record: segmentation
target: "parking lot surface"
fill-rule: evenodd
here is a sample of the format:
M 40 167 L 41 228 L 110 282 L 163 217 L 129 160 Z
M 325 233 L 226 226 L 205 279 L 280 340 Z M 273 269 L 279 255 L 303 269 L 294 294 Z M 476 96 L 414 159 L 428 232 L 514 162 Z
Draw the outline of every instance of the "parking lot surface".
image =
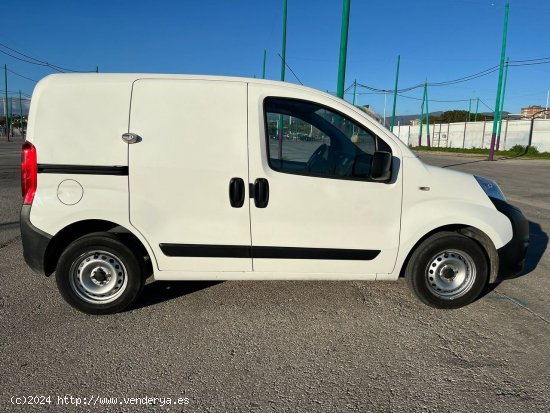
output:
M 0 143 L 0 411 L 198 411 L 221 412 L 245 411 L 334 412 L 426 411 L 431 412 L 548 412 L 550 404 L 550 254 L 547 249 L 550 230 L 550 161 L 512 159 L 487 162 L 479 158 L 433 155 L 421 155 L 426 162 L 497 179 L 510 202 L 520 207 L 530 221 L 531 241 L 525 274 L 487 289 L 484 296 L 466 308 L 450 311 L 435 310 L 419 303 L 403 282 L 246 282 L 149 282 L 138 305 L 124 313 L 100 317 L 81 314 L 63 302 L 55 287 L 55 280 L 33 274 L 23 261 L 18 225 L 20 190 L 18 162 L 20 144 Z M 154 405 L 132 405 L 123 397 L 187 398 L 188 404 L 175 406 L 158 399 Z M 12 396 L 51 396 L 50 402 L 36 406 L 12 404 Z M 96 406 L 76 406 L 58 399 L 65 396 L 79 397 Z M 118 398 L 115 405 L 102 404 L 98 398 Z

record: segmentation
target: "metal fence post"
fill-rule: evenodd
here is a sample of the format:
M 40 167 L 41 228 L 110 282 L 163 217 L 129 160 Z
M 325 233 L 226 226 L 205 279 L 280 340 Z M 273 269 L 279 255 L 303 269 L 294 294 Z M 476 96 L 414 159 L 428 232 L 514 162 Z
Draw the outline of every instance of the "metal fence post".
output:
M 534 130 L 535 116 L 533 116 L 531 120 L 531 124 L 529 133 L 529 137 L 528 144 L 526 150 L 530 147 L 531 147 L 532 142 L 533 130 Z

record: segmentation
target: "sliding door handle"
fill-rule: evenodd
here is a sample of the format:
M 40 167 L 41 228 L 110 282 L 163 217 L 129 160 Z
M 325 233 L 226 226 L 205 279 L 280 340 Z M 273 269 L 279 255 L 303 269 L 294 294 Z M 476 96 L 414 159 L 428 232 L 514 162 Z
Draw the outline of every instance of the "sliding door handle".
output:
M 239 178 L 231 178 L 229 185 L 229 197 L 231 206 L 235 208 L 239 208 L 243 206 L 245 197 L 245 187 L 243 179 Z
M 257 208 L 264 208 L 268 205 L 269 199 L 269 184 L 266 178 L 259 178 L 255 180 L 254 187 L 254 203 Z

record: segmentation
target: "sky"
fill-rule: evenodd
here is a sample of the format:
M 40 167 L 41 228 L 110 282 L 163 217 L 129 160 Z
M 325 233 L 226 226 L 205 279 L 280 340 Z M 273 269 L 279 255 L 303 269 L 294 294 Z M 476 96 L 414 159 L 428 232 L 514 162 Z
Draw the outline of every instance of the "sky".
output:
M 105 72 L 178 73 L 261 77 L 264 48 L 267 52 L 266 78 L 280 80 L 283 0 L 279 0 L 87 1 L 35 1 L 19 0 L 8 4 L 10 18 L 4 19 L 0 43 L 25 54 L 65 68 Z M 354 82 L 380 89 L 394 89 L 397 55 L 401 57 L 399 89 L 425 82 L 439 82 L 460 78 L 498 65 L 500 60 L 505 0 L 351 0 L 346 79 L 346 88 Z M 288 0 L 287 62 L 299 80 L 287 69 L 285 80 L 332 92 L 336 91 L 343 0 Z M 511 60 L 533 59 L 550 56 L 550 0 L 510 0 L 510 8 L 507 53 Z M 469 98 L 474 99 L 471 110 L 475 112 L 476 98 L 480 97 L 479 111 L 490 111 L 495 105 L 498 71 L 480 78 L 450 86 L 429 88 L 429 112 L 454 109 L 468 110 Z M 504 109 L 515 114 L 528 105 L 545 105 L 550 84 L 550 64 L 510 67 Z M 51 69 L 26 63 L 0 53 L 0 63 L 12 71 L 35 80 L 55 72 Z M 409 115 L 419 113 L 422 95 L 423 88 L 402 93 L 409 98 L 398 96 L 397 115 Z M 372 94 L 368 89 L 358 87 L 357 104 L 368 104 L 380 114 L 384 114 L 385 98 L 383 93 Z M 35 83 L 8 72 L 8 91 L 23 91 L 23 96 L 32 94 Z M 386 112 L 390 115 L 393 96 L 386 95 Z M 438 100 L 465 100 L 460 102 L 438 102 Z

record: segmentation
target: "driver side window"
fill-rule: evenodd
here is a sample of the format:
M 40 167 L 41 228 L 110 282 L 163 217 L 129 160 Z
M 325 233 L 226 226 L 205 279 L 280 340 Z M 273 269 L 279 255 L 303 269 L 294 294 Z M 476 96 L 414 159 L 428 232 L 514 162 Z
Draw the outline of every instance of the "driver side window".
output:
M 270 167 L 277 171 L 296 174 L 332 178 L 368 180 L 373 157 L 375 150 L 392 152 L 386 143 L 371 132 L 344 116 L 325 107 L 310 102 L 285 98 L 267 98 L 264 103 L 268 158 Z

